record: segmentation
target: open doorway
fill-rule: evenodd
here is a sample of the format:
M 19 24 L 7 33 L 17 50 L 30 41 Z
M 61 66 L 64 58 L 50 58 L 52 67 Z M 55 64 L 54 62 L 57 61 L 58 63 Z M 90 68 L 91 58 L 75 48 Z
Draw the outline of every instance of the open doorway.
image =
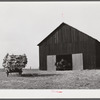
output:
M 56 55 L 56 70 L 72 70 L 72 55 L 70 54 L 68 55 Z
M 49 71 L 64 70 L 83 70 L 83 54 L 81 53 L 76 53 L 78 54 L 74 54 L 62 55 L 47 55 L 47 70 Z

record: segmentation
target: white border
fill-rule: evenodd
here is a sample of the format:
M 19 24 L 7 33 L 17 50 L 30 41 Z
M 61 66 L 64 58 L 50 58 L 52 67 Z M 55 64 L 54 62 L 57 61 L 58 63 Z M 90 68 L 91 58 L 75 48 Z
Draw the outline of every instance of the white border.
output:
M 24 98 L 31 98 L 29 99 L 36 98 L 100 98 L 100 90 L 60 90 L 62 89 L 58 90 L 54 89 L 56 90 L 52 89 L 54 90 L 42 90 L 44 89 L 40 90 L 40 89 L 35 90 L 31 89 L 33 90 L 0 90 L 0 98 L 7 98 L 5 99 L 12 98 L 17 98 L 15 99 Z M 62 93 L 59 93 L 59 91 L 62 91 Z

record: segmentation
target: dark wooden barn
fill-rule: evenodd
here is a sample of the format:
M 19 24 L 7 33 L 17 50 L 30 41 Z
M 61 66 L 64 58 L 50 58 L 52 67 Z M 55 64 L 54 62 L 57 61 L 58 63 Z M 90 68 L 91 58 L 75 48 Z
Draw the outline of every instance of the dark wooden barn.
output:
M 100 43 L 99 41 L 84 33 L 76 29 L 71 26 L 64 23 L 63 23 L 59 26 L 50 34 L 42 41 L 38 44 L 39 48 L 39 69 L 42 70 L 57 70 L 57 63 L 61 61 L 61 60 L 65 60 L 67 62 L 65 70 L 75 70 L 92 69 L 100 69 Z M 67 66 L 68 65 L 70 66 Z

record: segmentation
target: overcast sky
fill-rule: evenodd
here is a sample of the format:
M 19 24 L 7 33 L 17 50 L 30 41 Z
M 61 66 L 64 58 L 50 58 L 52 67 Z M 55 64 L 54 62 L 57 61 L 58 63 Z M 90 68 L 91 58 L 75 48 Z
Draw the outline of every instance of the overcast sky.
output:
M 39 66 L 39 57 L 38 48 L 37 44 L 40 42 L 48 35 L 58 26 L 63 22 L 64 22 L 78 29 L 95 38 L 99 40 L 100 42 L 100 2 L 0 2 L 0 69 L 2 66 L 2 64 L 4 56 L 8 53 L 11 54 L 21 54 L 25 53 L 27 55 L 28 61 L 26 68 L 29 68 L 30 66 L 33 68 L 38 68 Z

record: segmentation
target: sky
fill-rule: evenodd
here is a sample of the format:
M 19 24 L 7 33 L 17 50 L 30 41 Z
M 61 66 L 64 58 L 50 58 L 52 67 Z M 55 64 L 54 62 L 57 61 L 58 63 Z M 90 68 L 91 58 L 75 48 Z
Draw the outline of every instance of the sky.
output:
M 39 49 L 37 45 L 39 43 L 47 36 L 56 28 L 63 22 L 64 22 L 95 38 L 100 41 L 100 2 L 74 2 L 70 1 L 72 2 L 0 2 L 0 68 L 4 68 L 2 66 L 3 59 L 7 53 L 11 54 L 15 54 L 17 55 L 26 53 L 25 54 L 27 55 L 28 61 L 26 68 L 39 68 Z

